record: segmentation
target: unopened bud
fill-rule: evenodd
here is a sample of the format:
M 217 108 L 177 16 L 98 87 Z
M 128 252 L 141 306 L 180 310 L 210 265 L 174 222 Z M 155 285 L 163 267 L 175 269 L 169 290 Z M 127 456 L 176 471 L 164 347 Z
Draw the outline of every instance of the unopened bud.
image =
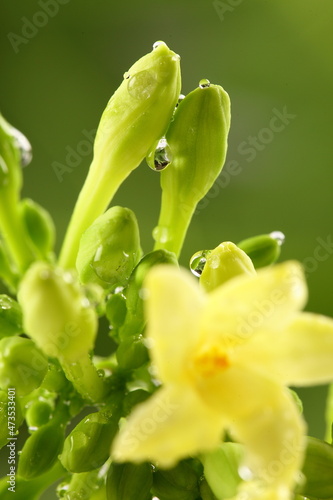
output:
M 20 202 L 19 208 L 24 225 L 36 252 L 41 259 L 48 259 L 53 249 L 55 238 L 55 227 L 52 219 L 49 213 L 42 207 L 31 199 L 25 199 Z
M 270 265 L 276 262 L 280 255 L 281 250 L 281 246 L 284 240 L 284 234 L 278 231 L 276 231 L 269 234 L 260 235 L 243 240 L 237 246 L 242 249 L 251 259 L 256 269 Z
M 8 296 L 3 294 L 4 295 L 0 295 L 0 338 L 16 335 L 23 333 L 22 320 L 22 316 L 21 309 L 19 305 L 15 300 Z
M 107 495 L 107 500 L 148 500 L 153 480 L 152 465 L 145 463 L 140 464 L 126 463 L 122 464 L 112 463 L 109 470 L 106 487 Z

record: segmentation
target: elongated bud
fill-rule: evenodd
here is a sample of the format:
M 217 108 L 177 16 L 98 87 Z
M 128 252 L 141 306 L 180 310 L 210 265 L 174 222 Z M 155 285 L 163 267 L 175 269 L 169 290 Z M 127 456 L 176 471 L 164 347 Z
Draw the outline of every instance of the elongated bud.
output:
M 145 291 L 144 292 L 143 283 L 147 273 L 154 266 L 158 264 L 169 264 L 178 265 L 178 261 L 173 253 L 165 250 L 157 250 L 145 255 L 133 271 L 130 277 L 127 288 L 124 292 L 126 299 L 127 312 L 125 320 L 119 332 L 122 339 L 124 339 L 132 335 L 137 335 L 141 333 L 144 327 L 145 323 L 143 300 Z
M 10 389 L 7 391 L 0 391 L 0 449 L 6 444 L 8 444 L 8 440 L 9 432 L 13 434 L 9 434 L 15 437 L 15 436 L 24 418 L 22 413 L 20 404 L 14 389 Z
M 62 448 L 64 439 L 64 427 L 57 422 L 51 422 L 37 429 L 26 441 L 24 445 L 19 459 L 18 468 L 18 475 L 23 479 L 28 480 L 36 477 L 42 474 L 52 467 L 56 460 Z
M 225 160 L 227 148 L 227 140 L 230 124 L 230 103 L 228 94 L 220 86 L 207 84 L 206 86 L 200 86 L 189 94 L 180 102 L 166 135 L 166 139 L 172 155 L 170 166 L 161 172 L 162 204 L 158 225 L 153 232 L 153 236 L 156 242 L 155 249 L 162 248 L 172 251 L 179 255 L 188 226 L 197 204 L 208 192 L 222 169 Z
M 238 247 L 242 249 L 251 259 L 255 268 L 259 268 L 273 264 L 279 258 L 281 251 L 281 246 L 284 241 L 284 234 L 278 231 L 276 231 L 269 234 L 260 235 L 243 240 L 238 243 Z
M 162 498 L 165 500 L 196 500 L 199 495 L 199 479 L 196 473 L 188 463 L 184 462 L 180 462 L 176 467 L 168 470 L 158 470 L 154 473 L 152 490 L 155 495 Z
M 19 337 L 5 337 L 0 342 L 0 387 L 4 389 L 14 387 L 19 395 L 26 395 L 35 389 L 40 386 L 46 374 L 48 366 L 47 360 L 41 351 L 37 348 L 32 340 Z
M 99 467 L 109 458 L 111 443 L 118 429 L 118 423 L 116 418 L 111 416 L 106 412 L 100 411 L 84 417 L 66 438 L 60 460 L 62 464 L 68 471 L 77 473 L 90 471 Z
M 244 454 L 243 446 L 237 443 L 225 442 L 227 443 L 222 443 L 218 449 L 202 456 L 202 462 L 204 466 L 204 471 L 205 477 L 210 487 L 217 498 L 231 498 L 235 496 L 237 491 L 238 486 L 241 481 L 241 478 L 239 474 L 240 467 Z
M 256 274 L 252 261 L 241 249 L 231 242 L 222 243 L 208 254 L 203 270 L 200 277 L 200 283 L 207 292 L 211 291 L 234 277 L 238 275 L 245 274 L 252 275 Z
M 35 250 L 41 259 L 48 259 L 53 249 L 55 238 L 55 227 L 52 219 L 49 213 L 42 207 L 31 199 L 25 199 L 20 202 L 19 210 L 20 209 L 22 219 Z
M 333 446 L 316 438 L 308 437 L 307 440 L 307 447 L 305 456 L 305 460 L 302 471 L 305 477 L 304 486 L 300 486 L 300 493 L 307 497 L 314 498 L 329 499 L 333 497 L 333 483 L 332 479 L 333 463 Z
M 25 332 L 33 339 L 43 352 L 52 357 L 75 361 L 93 348 L 97 327 L 97 318 L 94 311 L 87 302 L 79 285 L 71 274 L 42 262 L 38 262 L 31 266 L 21 283 L 18 295 L 19 302 L 22 308 Z
M 73 215 L 61 254 L 60 263 L 62 267 L 74 267 L 80 236 L 84 231 L 106 208 L 119 186 L 126 178 L 142 161 L 154 142 L 158 140 L 165 132 L 172 116 L 180 91 L 180 57 L 171 50 L 162 42 L 154 47 L 153 51 L 140 59 L 126 72 L 122 83 L 110 100 L 102 116 L 98 129 L 94 146 L 94 158 L 85 184 L 82 190 Z
M 135 215 L 130 209 L 117 206 L 115 206 L 96 219 L 94 223 L 84 232 L 81 239 L 76 264 L 80 279 L 82 283 L 94 283 L 98 284 L 104 288 L 113 288 L 117 286 L 125 286 L 133 269 L 138 262 L 141 254 L 139 231 Z
M 113 463 L 110 467 L 108 475 L 106 487 L 107 495 L 107 500 L 146 500 L 151 497 L 149 495 L 153 480 L 153 474 L 151 465 L 147 463 L 137 464 L 127 463 L 121 464 Z
M 10 297 L 6 295 L 2 294 L 0 297 L 0 338 L 17 335 L 23 333 L 22 320 L 22 314 L 21 309 L 19 305 L 15 300 Z

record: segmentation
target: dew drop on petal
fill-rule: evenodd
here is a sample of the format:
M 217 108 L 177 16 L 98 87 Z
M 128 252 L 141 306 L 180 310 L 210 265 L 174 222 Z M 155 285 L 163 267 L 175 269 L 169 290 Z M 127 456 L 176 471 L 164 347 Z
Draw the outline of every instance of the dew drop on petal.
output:
M 153 73 L 148 70 L 143 70 L 131 76 L 127 79 L 127 89 L 129 93 L 133 98 L 138 99 L 143 101 L 149 99 L 152 94 L 157 86 L 157 81 L 154 76 Z
M 170 148 L 165 138 L 163 138 L 158 141 L 157 146 L 155 143 L 152 149 L 148 153 L 146 159 L 147 164 L 151 169 L 155 171 L 159 171 L 163 170 L 170 164 L 172 160 L 172 156 Z
M 203 89 L 203 88 L 207 88 L 210 87 L 210 81 L 207 79 L 201 79 L 199 82 L 199 87 Z
M 200 277 L 202 273 L 206 263 L 208 255 L 211 253 L 211 250 L 202 250 L 197 252 L 191 257 L 190 262 L 190 269 L 193 274 L 197 277 Z
M 32 149 L 31 145 L 29 141 L 23 133 L 16 129 L 17 128 L 12 127 L 11 129 L 11 133 L 14 138 L 16 145 L 16 146 L 20 153 L 21 161 L 21 167 L 25 167 L 31 162 L 32 158 Z
M 270 237 L 276 240 L 280 247 L 284 242 L 285 240 L 285 236 L 282 232 L 278 231 L 274 231 L 269 234 Z

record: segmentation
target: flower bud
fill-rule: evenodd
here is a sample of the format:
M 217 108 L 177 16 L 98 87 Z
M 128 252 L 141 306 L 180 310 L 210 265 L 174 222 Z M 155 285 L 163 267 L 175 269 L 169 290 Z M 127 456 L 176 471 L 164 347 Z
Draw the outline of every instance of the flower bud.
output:
M 25 419 L 30 431 L 31 430 L 35 430 L 40 427 L 47 424 L 49 422 L 52 412 L 53 406 L 52 401 L 41 398 L 38 398 L 30 403 L 26 411 Z
M 230 498 L 235 496 L 237 491 L 238 486 L 241 481 L 238 471 L 244 454 L 244 450 L 241 444 L 229 442 L 226 442 L 221 444 L 218 449 L 203 455 L 201 460 L 204 466 L 204 471 L 205 477 L 210 487 L 217 498 Z
M 25 480 L 29 480 L 42 474 L 52 467 L 61 451 L 64 439 L 64 427 L 57 422 L 52 422 L 51 422 L 41 427 L 37 430 L 27 439 L 24 445 L 19 459 L 18 468 L 18 475 Z
M 134 407 L 138 404 L 145 401 L 149 398 L 151 394 L 147 391 L 143 389 L 136 389 L 127 393 L 123 400 L 123 410 L 124 416 L 128 416 L 131 412 Z
M 227 148 L 227 140 L 230 124 L 230 103 L 228 94 L 220 86 L 207 84 L 206 86 L 200 86 L 189 94 L 180 102 L 166 135 L 166 139 L 172 155 L 172 160 L 168 167 L 161 172 L 162 200 L 161 210 L 158 224 L 153 233 L 154 239 L 156 240 L 155 249 L 164 248 L 179 255 L 188 226 L 197 204 L 207 193 L 220 173 L 225 160 Z
M 15 133 L 16 130 L 5 120 L 0 113 L 0 193 L 5 190 L 9 190 L 15 193 L 19 193 L 22 185 L 21 154 L 16 138 Z
M 147 348 L 144 342 L 144 338 L 140 335 L 136 337 L 130 337 L 123 340 L 120 344 L 116 352 L 117 362 L 118 360 L 119 367 L 126 370 L 130 370 L 138 368 L 148 361 L 149 357 Z
M 0 387 L 4 389 L 14 387 L 19 395 L 24 395 L 28 394 L 35 389 L 40 386 L 46 374 L 48 366 L 47 360 L 41 351 L 37 348 L 32 340 L 20 337 L 5 337 L 0 342 Z
M 4 295 L 0 295 L 0 338 L 17 335 L 23 333 L 22 322 L 22 316 L 21 309 L 19 305 L 15 300 L 8 296 L 3 294 Z
M 31 266 L 21 282 L 18 297 L 23 313 L 25 331 L 48 356 L 74 361 L 84 355 L 93 348 L 97 327 L 97 318 L 95 312 L 90 306 L 79 285 L 70 273 L 41 262 L 37 262 Z
M 25 199 L 20 202 L 19 208 L 24 225 L 36 252 L 41 259 L 47 259 L 49 258 L 53 248 L 55 240 L 55 229 L 53 221 L 49 213 L 42 207 L 31 199 Z
M 304 463 L 302 471 L 305 477 L 304 486 L 300 486 L 300 493 L 310 498 L 329 499 L 333 497 L 333 483 L 332 479 L 333 463 L 333 446 L 316 438 L 308 437 L 307 440 L 307 446 Z
M 68 471 L 77 473 L 86 472 L 97 468 L 103 465 L 109 456 L 111 443 L 118 429 L 118 424 L 117 419 L 106 413 L 108 412 L 99 411 L 84 417 L 65 439 L 63 450 L 60 456 L 60 460 L 62 464 Z
M 281 250 L 281 246 L 284 240 L 284 236 L 283 233 L 277 231 L 269 234 L 260 235 L 243 240 L 237 246 L 242 249 L 251 259 L 255 268 L 259 268 L 273 264 L 279 258 Z
M 170 122 L 180 91 L 180 58 L 163 43 L 156 45 L 153 51 L 140 59 L 125 73 L 123 82 L 111 98 L 103 114 L 98 128 L 94 146 L 94 157 L 84 186 L 81 192 L 74 212 L 60 257 L 60 265 L 65 268 L 74 266 L 81 235 L 106 208 L 118 188 L 126 178 L 142 161 L 154 142 L 163 136 Z
M 94 223 L 84 232 L 81 239 L 76 264 L 80 279 L 82 283 L 96 283 L 104 288 L 108 288 L 125 285 L 133 269 L 139 260 L 141 253 L 139 231 L 135 215 L 130 209 L 117 206 L 115 206 L 96 219 Z
M 125 321 L 120 329 L 120 336 L 123 340 L 130 335 L 137 335 L 141 333 L 145 325 L 144 307 L 143 304 L 144 293 L 143 282 L 149 270 L 154 266 L 158 264 L 169 264 L 178 265 L 178 262 L 174 254 L 165 250 L 156 250 L 145 255 L 133 271 L 130 277 L 128 284 L 124 292 L 126 299 L 127 313 Z
M 136 464 L 130 463 L 126 463 L 122 464 L 112 463 L 109 470 L 106 486 L 107 496 L 107 500 L 147 500 L 151 499 L 150 492 L 153 480 L 153 474 L 151 465 L 147 463 Z
M 158 470 L 154 473 L 153 480 L 153 485 L 152 492 L 161 500 L 196 500 L 199 495 L 199 478 L 189 463 L 181 462 L 176 467 L 166 470 Z
M 246 253 L 231 242 L 224 242 L 209 253 L 200 278 L 200 283 L 205 290 L 209 292 L 236 276 L 244 274 L 252 275 L 256 274 L 252 261 L 246 254 Z

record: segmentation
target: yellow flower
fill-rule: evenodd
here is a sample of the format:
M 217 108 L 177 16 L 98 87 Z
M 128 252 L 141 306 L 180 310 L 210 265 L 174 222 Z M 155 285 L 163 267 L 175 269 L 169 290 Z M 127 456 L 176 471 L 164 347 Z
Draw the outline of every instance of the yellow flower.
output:
M 137 407 L 122 428 L 114 443 L 113 460 L 138 462 L 150 460 L 162 467 L 172 467 L 180 459 L 216 448 L 227 430 L 234 439 L 245 444 L 246 455 L 242 470 L 246 472 L 247 480 L 241 483 L 236 500 L 289 500 L 302 464 L 304 448 L 305 424 L 287 387 L 323 383 L 333 379 L 333 320 L 317 315 L 299 312 L 306 304 L 307 290 L 301 266 L 295 262 L 289 262 L 260 270 L 255 276 L 238 276 L 206 295 L 188 272 L 171 266 L 159 266 L 150 271 L 146 283 L 148 329 L 147 338 L 154 367 L 162 385 L 151 398 Z

